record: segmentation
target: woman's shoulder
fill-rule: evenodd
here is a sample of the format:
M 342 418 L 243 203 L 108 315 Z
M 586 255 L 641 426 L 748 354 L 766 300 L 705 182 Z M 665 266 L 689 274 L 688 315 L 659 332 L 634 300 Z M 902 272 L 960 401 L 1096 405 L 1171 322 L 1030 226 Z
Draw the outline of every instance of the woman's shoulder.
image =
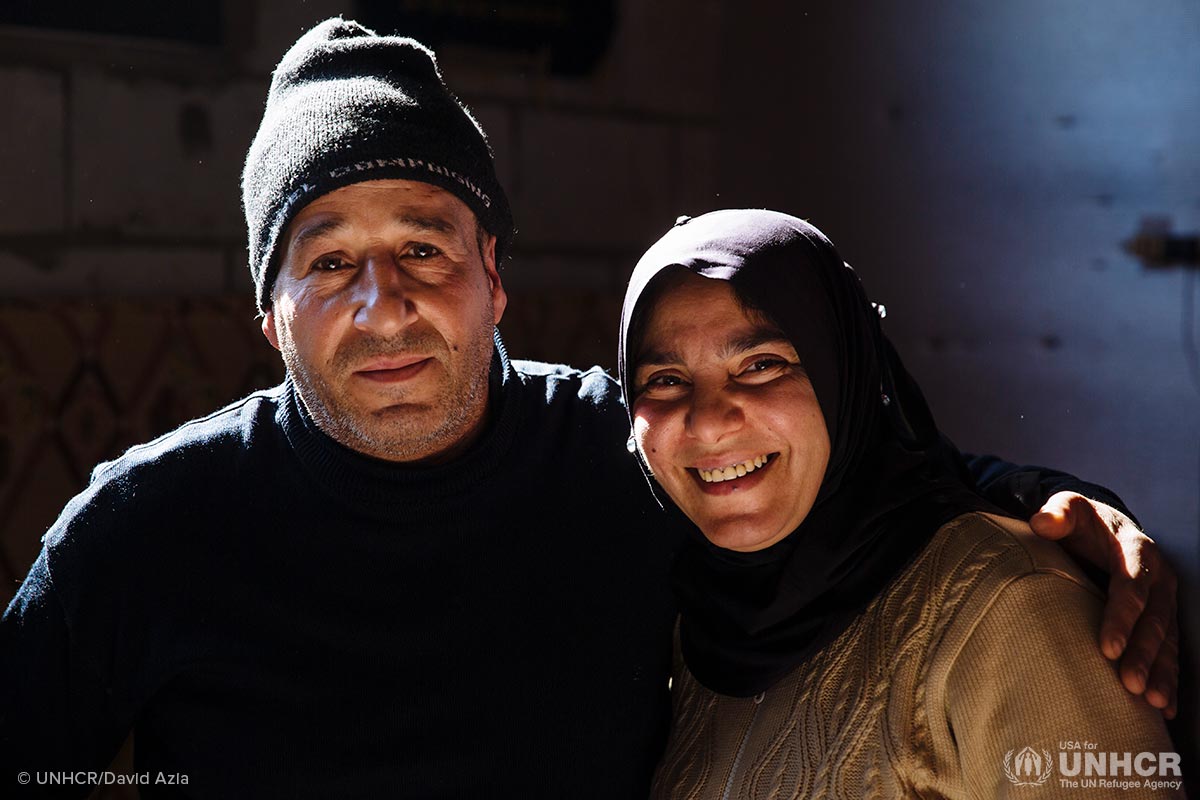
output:
M 1040 755 L 1052 752 L 1054 744 L 1086 738 L 1101 743 L 1108 752 L 1167 752 L 1172 749 L 1157 711 L 1124 690 L 1113 667 L 1097 646 L 1103 596 L 1083 575 L 1079 567 L 1054 543 L 1040 539 L 1021 521 L 976 512 L 956 519 L 939 530 L 926 552 L 940 559 L 937 578 L 947 590 L 939 614 L 940 631 L 930 642 L 925 700 L 931 739 L 952 745 L 957 756 L 945 765 L 979 796 L 997 796 L 1007 785 L 1004 770 L 1013 753 L 1030 746 Z
M 977 626 L 1005 598 L 1024 597 L 1026 609 L 1047 601 L 1072 609 L 1072 614 L 1098 618 L 1103 596 L 1059 546 L 1035 535 L 1026 522 L 994 514 L 975 512 L 958 516 L 940 527 L 921 551 L 866 608 L 842 640 L 869 629 L 900 646 L 922 654 L 931 670 L 946 669 Z
M 1061 581 L 1075 593 L 1081 590 L 1101 601 L 1103 595 L 1087 578 L 1078 565 L 1057 544 L 1034 535 L 1027 522 L 995 514 L 973 512 L 956 517 L 938 530 L 919 559 L 932 584 L 931 589 L 951 595 L 976 596 L 985 603 L 987 596 L 997 594 L 1026 578 L 1043 577 L 1054 583 Z
M 1096 636 L 1104 595 L 1087 579 L 1078 565 L 1055 543 L 1039 538 L 1024 521 L 998 515 L 976 512 L 959 516 L 941 527 L 906 574 L 908 586 L 896 587 L 921 599 L 930 648 L 927 652 L 931 677 L 943 681 L 958 662 L 967 643 L 999 619 L 1011 645 L 1029 640 L 1035 630 L 1066 625 L 1090 642 Z

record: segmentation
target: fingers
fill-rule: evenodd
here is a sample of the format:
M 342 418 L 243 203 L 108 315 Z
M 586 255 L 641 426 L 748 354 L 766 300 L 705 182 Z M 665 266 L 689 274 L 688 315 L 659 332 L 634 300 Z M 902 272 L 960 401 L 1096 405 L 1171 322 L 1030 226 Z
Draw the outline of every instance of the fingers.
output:
M 1122 683 L 1132 694 L 1141 694 L 1169 719 L 1174 718 L 1178 700 L 1179 649 L 1176 610 L 1177 577 L 1156 544 L 1124 514 L 1114 508 L 1072 492 L 1058 492 L 1029 520 L 1034 532 L 1046 539 L 1059 540 L 1064 548 L 1110 573 L 1109 595 L 1101 625 L 1100 646 L 1105 656 L 1112 660 L 1121 659 L 1119 670 Z
M 1046 539 L 1055 540 L 1068 536 L 1072 532 L 1075 522 L 1071 510 L 1072 502 L 1074 498 L 1083 496 L 1070 492 L 1058 492 L 1050 497 L 1037 513 L 1030 520 L 1030 525 L 1036 534 Z
M 1175 617 L 1151 669 L 1145 698 L 1153 706 L 1163 710 L 1164 717 L 1174 720 L 1177 711 L 1179 662 L 1178 623 Z
M 1112 661 L 1125 654 L 1151 596 L 1151 572 L 1141 568 L 1140 563 L 1132 578 L 1122 574 L 1120 569 L 1113 568 L 1100 634 L 1101 651 Z M 1159 623 L 1146 622 L 1146 626 L 1137 639 L 1143 654 L 1143 662 L 1148 669 L 1166 632 L 1165 623 L 1156 639 L 1153 626 Z M 1123 681 L 1129 690 L 1139 695 L 1144 689 L 1144 682 L 1134 686 L 1135 672 L 1130 672 L 1127 679 L 1123 669 Z M 1152 643 L 1154 649 L 1146 654 Z M 1170 601 L 1173 610 L 1173 596 Z
M 1088 562 L 1110 574 L 1114 573 L 1114 560 L 1120 555 L 1122 528 L 1127 521 L 1132 532 L 1137 530 L 1125 515 L 1108 506 L 1073 492 L 1058 492 L 1050 497 L 1040 511 L 1031 518 L 1030 524 L 1035 533 L 1050 540 L 1058 540 L 1060 545 L 1078 559 Z
M 1147 598 L 1144 604 L 1144 612 L 1132 627 L 1121 661 L 1121 681 L 1129 691 L 1138 694 L 1152 690 L 1146 697 L 1157 708 L 1166 708 L 1175 692 L 1178 669 L 1178 630 L 1175 618 L 1175 601 L 1176 585 L 1174 573 L 1164 569 L 1155 580 L 1154 571 L 1147 566 L 1138 577 L 1129 582 L 1115 577 L 1110 585 L 1128 583 L 1144 585 L 1144 589 L 1135 590 L 1133 595 L 1145 590 Z M 1102 647 L 1108 656 L 1108 647 L 1102 637 Z M 1110 588 L 1110 605 L 1112 592 Z

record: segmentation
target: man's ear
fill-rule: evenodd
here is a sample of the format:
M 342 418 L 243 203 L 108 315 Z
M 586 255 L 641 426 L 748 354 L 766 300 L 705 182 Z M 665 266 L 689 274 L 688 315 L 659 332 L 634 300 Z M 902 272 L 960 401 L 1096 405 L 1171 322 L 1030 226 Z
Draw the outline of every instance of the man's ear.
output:
M 262 332 L 271 345 L 277 350 L 281 350 L 275 326 L 273 308 L 267 310 L 264 314 L 261 325 Z
M 507 295 L 498 272 L 496 261 L 495 250 L 497 239 L 494 235 L 489 235 L 486 243 L 481 251 L 485 272 L 489 282 L 494 310 L 494 324 L 499 324 L 507 305 Z

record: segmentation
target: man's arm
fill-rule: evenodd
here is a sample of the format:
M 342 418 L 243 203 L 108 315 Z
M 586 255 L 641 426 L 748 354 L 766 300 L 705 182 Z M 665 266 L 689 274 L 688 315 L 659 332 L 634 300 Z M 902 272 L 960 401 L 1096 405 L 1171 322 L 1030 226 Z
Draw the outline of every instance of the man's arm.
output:
M 90 656 L 78 650 L 51 578 L 47 552 L 44 548 L 0 621 L 0 796 L 39 796 L 42 792 L 57 797 L 86 796 L 93 787 L 84 784 L 40 785 L 33 778 L 28 785 L 18 785 L 19 774 L 74 773 L 105 770 L 125 738 L 130 722 L 119 722 L 111 691 L 107 691 Z
M 1136 518 L 1117 495 L 1104 487 L 1086 482 L 1068 473 L 1037 466 L 1018 466 L 993 455 L 976 455 L 963 453 L 967 466 L 977 486 L 992 503 L 1019 518 L 1025 518 L 1036 512 L 1054 495 L 1060 492 L 1074 492 L 1095 500 L 1119 511 L 1137 525 Z
M 1170 719 L 1176 715 L 1178 674 L 1178 631 L 1176 615 L 1177 576 L 1156 544 L 1142 532 L 1134 516 L 1113 492 L 1062 472 L 1038 467 L 1013 465 L 994 456 L 965 456 L 968 468 L 980 491 L 995 505 L 1029 522 L 1034 531 L 1044 538 L 1056 540 L 1081 563 L 1094 566 L 1108 576 L 1108 598 L 1100 631 L 1100 648 L 1110 660 L 1120 659 L 1121 681 L 1130 692 L 1142 695 Z

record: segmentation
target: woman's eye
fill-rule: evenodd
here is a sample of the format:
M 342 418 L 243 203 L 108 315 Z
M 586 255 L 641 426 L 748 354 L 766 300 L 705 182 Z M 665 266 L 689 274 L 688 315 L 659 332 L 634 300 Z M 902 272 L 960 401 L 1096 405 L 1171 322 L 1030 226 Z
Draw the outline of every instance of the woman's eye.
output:
M 787 362 L 778 358 L 762 358 L 754 361 L 749 365 L 746 371 L 750 373 L 761 372 L 786 365 Z
M 743 382 L 752 385 L 771 382 L 782 375 L 790 373 L 793 363 L 786 358 L 775 356 L 763 356 L 750 359 L 738 374 L 734 377 Z
M 653 375 L 643 382 L 638 393 L 664 393 L 671 392 L 685 385 L 685 380 L 679 375 L 667 373 L 666 374 Z

